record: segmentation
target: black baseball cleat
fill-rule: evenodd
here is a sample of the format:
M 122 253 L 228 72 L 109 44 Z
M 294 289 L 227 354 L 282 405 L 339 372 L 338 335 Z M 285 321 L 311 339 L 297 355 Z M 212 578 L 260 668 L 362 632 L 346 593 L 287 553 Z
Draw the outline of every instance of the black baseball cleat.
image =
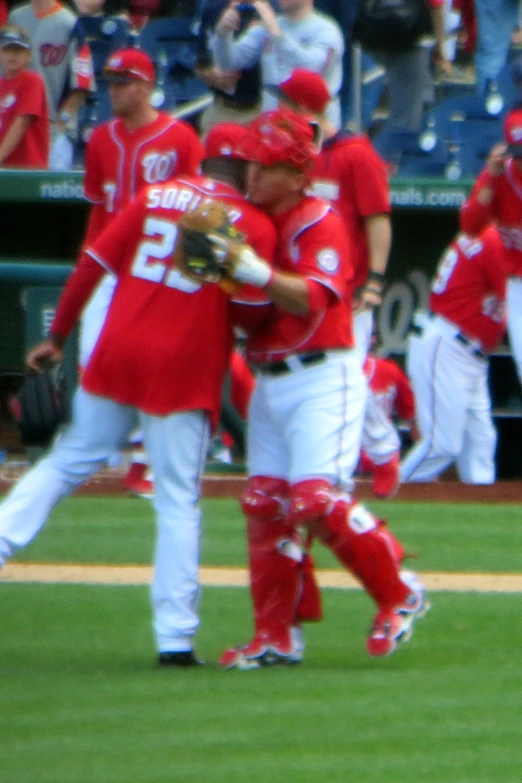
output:
M 204 665 L 203 661 L 195 655 L 194 650 L 188 651 L 172 651 L 159 653 L 158 661 L 160 666 L 169 667 L 195 667 Z

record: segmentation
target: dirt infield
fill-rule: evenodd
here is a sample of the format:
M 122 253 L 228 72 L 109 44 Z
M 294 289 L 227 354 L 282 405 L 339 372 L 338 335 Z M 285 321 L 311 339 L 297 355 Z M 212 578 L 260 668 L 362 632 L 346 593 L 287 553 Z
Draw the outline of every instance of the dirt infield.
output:
M 149 585 L 152 578 L 152 567 L 125 565 L 122 566 L 47 564 L 19 564 L 7 564 L 0 572 L 0 582 L 25 583 L 111 585 Z M 522 593 L 522 574 L 512 574 L 418 572 L 422 580 L 429 592 L 451 591 L 456 592 L 504 593 Z M 246 587 L 248 583 L 248 574 L 245 568 L 207 568 L 200 568 L 201 583 L 206 586 Z M 361 589 L 359 584 L 345 572 L 334 570 L 317 570 L 319 586 L 340 589 Z
M 396 499 L 402 501 L 504 503 L 522 503 L 522 481 L 502 481 L 490 486 L 465 485 L 457 481 L 442 480 L 428 484 L 420 483 L 405 484 L 400 489 Z M 76 492 L 81 495 L 125 495 L 126 491 L 122 485 L 123 471 L 119 469 L 108 469 L 97 474 Z M 238 497 L 245 483 L 245 476 L 236 474 L 207 474 L 204 479 L 203 490 L 204 497 Z M 0 494 L 6 493 L 15 482 L 28 467 L 17 463 L 12 465 L 8 464 L 0 468 Z M 367 500 L 372 498 L 371 481 L 361 479 L 357 484 L 356 499 Z

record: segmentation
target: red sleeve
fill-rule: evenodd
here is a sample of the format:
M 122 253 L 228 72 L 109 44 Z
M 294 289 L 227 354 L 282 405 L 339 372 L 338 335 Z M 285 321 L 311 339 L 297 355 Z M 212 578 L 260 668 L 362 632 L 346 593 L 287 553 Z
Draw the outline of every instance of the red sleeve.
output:
M 36 73 L 29 71 L 26 74 L 27 78 L 25 79 L 24 86 L 17 97 L 17 116 L 28 116 L 41 117 L 45 112 L 45 108 L 46 96 L 44 83 L 41 77 Z
M 504 302 L 506 298 L 506 292 L 507 272 L 504 261 L 504 255 L 500 236 L 495 228 L 491 227 L 484 232 L 481 237 L 483 246 L 483 250 L 480 256 L 480 264 L 489 286 L 491 292 L 495 295 L 499 302 Z
M 186 135 L 185 143 L 181 144 L 180 147 L 183 151 L 179 158 L 175 176 L 186 175 L 196 175 L 200 173 L 200 168 L 204 150 L 201 142 L 197 134 L 191 126 L 187 123 L 183 123 Z
M 86 253 L 82 253 L 76 266 L 68 279 L 60 297 L 52 324 L 50 329 L 50 333 L 64 338 L 68 336 L 76 324 L 84 307 L 98 283 L 105 273 L 104 269 Z
M 357 213 L 362 217 L 390 213 L 391 209 L 389 187 L 385 164 L 375 150 L 369 144 L 357 143 L 356 141 L 352 143 L 357 146 L 350 171 L 353 183 L 353 191 L 355 195 Z
M 395 406 L 398 416 L 403 419 L 409 421 L 415 418 L 416 410 L 415 397 L 410 382 L 408 378 L 399 366 L 394 364 L 395 368 L 395 379 L 397 391 Z
M 461 208 L 460 215 L 460 227 L 463 232 L 474 236 L 478 235 L 491 221 L 494 216 L 494 197 L 490 205 L 482 205 L 477 200 L 477 195 L 483 187 L 491 187 L 495 188 L 495 178 L 485 169 L 479 176 L 468 199 Z
M 295 243 L 298 249 L 300 256 L 297 272 L 306 277 L 323 285 L 333 293 L 332 303 L 343 298 L 348 281 L 353 278 L 353 268 L 351 258 L 349 241 L 343 223 L 336 213 L 329 211 L 322 219 L 302 232 L 297 238 Z
M 133 201 L 122 210 L 110 223 L 92 245 L 86 247 L 85 251 L 106 270 L 117 275 L 122 274 L 132 262 L 135 254 L 139 251 L 139 240 L 143 227 L 146 210 L 147 188 Z M 154 244 L 154 235 L 150 235 L 150 240 Z

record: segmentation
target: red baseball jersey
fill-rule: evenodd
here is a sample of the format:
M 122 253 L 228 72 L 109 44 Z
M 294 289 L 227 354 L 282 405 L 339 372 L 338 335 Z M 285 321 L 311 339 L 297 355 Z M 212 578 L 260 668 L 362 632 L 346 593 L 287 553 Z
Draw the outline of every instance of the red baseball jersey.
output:
M 505 264 L 508 275 L 522 276 L 522 173 L 517 167 L 513 159 L 507 159 L 503 173 L 495 177 L 490 174 L 486 169 L 482 171 L 477 180 L 470 196 L 461 209 L 460 219 L 461 229 L 467 234 L 478 235 L 490 222 L 495 222 L 500 234 L 504 251 Z M 493 197 L 490 205 L 482 205 L 477 200 L 477 194 L 484 187 L 491 187 L 493 191 Z
M 134 131 L 129 131 L 121 119 L 115 119 L 95 129 L 87 146 L 84 187 L 86 198 L 94 204 L 84 244 L 89 244 L 127 204 L 132 201 L 143 187 L 163 182 L 179 176 L 198 174 L 203 152 L 201 142 L 191 126 L 160 111 L 156 121 Z
M 385 164 L 366 136 L 354 136 L 346 131 L 341 131 L 324 143 L 320 154 L 316 160 L 313 183 L 313 190 L 315 194 L 332 202 L 345 223 L 352 246 L 354 272 L 353 285 L 355 289 L 360 288 L 366 281 L 369 271 L 369 254 L 364 219 L 373 215 L 390 213 L 391 208 L 387 172 Z
M 409 379 L 400 367 L 393 361 L 372 356 L 368 356 L 363 367 L 370 391 L 379 407 L 389 420 L 395 415 L 405 420 L 412 420 L 415 416 L 415 397 Z
M 136 407 L 148 414 L 163 416 L 178 411 L 201 409 L 209 412 L 215 426 L 219 418 L 223 377 L 228 367 L 233 338 L 228 295 L 216 285 L 201 285 L 186 278 L 172 265 L 171 258 L 177 234 L 176 223 L 181 215 L 205 199 L 218 199 L 226 203 L 232 221 L 248 238 L 249 243 L 265 258 L 271 259 L 275 243 L 275 233 L 269 219 L 248 203 L 232 188 L 201 177 L 174 180 L 146 189 L 116 217 L 86 253 L 119 278 L 99 340 L 84 374 L 82 384 L 87 391 Z
M 298 205 L 283 213 L 272 217 L 278 239 L 274 266 L 281 271 L 297 273 L 326 287 L 330 293 L 329 306 L 324 310 L 310 313 L 306 316 L 297 316 L 274 306 L 268 323 L 262 330 L 251 335 L 247 343 L 247 355 L 250 361 L 255 363 L 277 361 L 292 353 L 353 346 L 351 309 L 345 293 L 353 275 L 350 255 L 350 245 L 341 219 L 332 209 L 328 202 L 310 196 L 304 198 Z
M 0 76 L 0 143 L 4 138 L 16 117 L 29 116 L 33 118 L 23 137 L 18 145 L 3 162 L 2 166 L 21 167 L 30 167 L 46 169 L 48 165 L 49 151 L 49 117 L 45 85 L 41 76 L 35 72 L 26 69 L 10 80 Z
M 500 238 L 497 230 L 490 226 L 478 238 L 463 234 L 458 235 L 443 255 L 431 287 L 430 308 L 432 312 L 442 316 L 458 326 L 463 334 L 470 339 L 478 340 L 485 351 L 492 351 L 497 347 L 505 332 L 505 315 L 506 275 Z

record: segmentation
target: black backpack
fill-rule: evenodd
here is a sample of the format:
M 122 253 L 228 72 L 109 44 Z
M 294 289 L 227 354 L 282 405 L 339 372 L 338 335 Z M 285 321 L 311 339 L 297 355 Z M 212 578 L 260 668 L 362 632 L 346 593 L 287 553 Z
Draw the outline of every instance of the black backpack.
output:
M 427 0 L 360 0 L 358 13 L 353 30 L 353 37 L 365 50 L 383 49 L 397 51 L 406 50 L 412 48 L 420 37 L 433 32 L 430 10 Z

